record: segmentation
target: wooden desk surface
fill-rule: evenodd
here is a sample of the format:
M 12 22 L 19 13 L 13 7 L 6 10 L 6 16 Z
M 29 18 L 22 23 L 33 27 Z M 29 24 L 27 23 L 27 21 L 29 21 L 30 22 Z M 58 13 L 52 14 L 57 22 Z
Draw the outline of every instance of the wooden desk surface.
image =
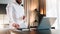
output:
M 35 30 L 29 31 L 22 31 L 18 32 L 20 31 L 16 32 L 18 31 L 11 31 L 13 30 L 9 31 L 12 33 L 9 34 L 51 34 L 51 31 L 49 30 L 43 30 L 33 31 Z
M 0 30 L 0 34 L 60 34 L 60 30 L 44 30 L 32 31 L 34 30 L 30 31 L 19 31 L 7 30 L 3 29 L 5 30 Z

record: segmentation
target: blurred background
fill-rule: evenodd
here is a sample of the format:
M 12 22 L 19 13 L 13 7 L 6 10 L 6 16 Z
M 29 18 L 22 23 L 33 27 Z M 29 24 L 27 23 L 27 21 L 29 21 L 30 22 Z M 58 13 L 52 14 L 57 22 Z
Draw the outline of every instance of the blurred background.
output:
M 38 29 L 42 29 L 43 27 L 43 29 L 47 28 L 51 29 L 50 28 L 54 29 L 58 29 L 59 31 L 60 27 L 60 0 L 22 0 L 22 3 L 24 7 L 26 16 L 27 16 L 27 21 L 26 19 L 27 22 L 26 23 L 30 28 L 30 26 L 35 27 L 33 26 L 38 26 L 38 23 L 39 25 Z M 3 32 L 1 33 L 6 32 L 6 30 L 9 28 L 9 18 L 7 17 L 6 8 L 7 4 L 13 2 L 15 2 L 15 0 L 0 0 L 0 33 Z M 40 24 L 36 21 L 38 19 L 35 19 L 37 16 L 35 12 L 38 11 L 42 16 L 43 14 L 43 18 Z M 6 29 L 4 28 L 8 28 Z M 53 32 L 55 32 L 54 30 Z M 7 33 L 9 34 L 9 32 Z M 37 10 L 36 11 L 36 9 L 37 9 Z M 6 33 L 4 33 L 4 34 L 5 34 Z M 44 32 L 44 34 L 45 34 L 45 33 Z
M 30 26 L 37 26 L 37 23 L 34 24 L 33 22 L 34 22 L 35 18 L 34 10 L 37 9 L 37 11 L 39 11 L 41 15 L 42 14 L 44 16 L 44 18 L 48 18 L 49 17 L 49 18 L 56 18 L 56 19 L 53 25 L 51 25 L 51 27 L 55 27 L 55 29 L 60 29 L 59 27 L 60 25 L 59 25 L 60 23 L 59 22 L 60 22 L 59 20 L 60 20 L 60 16 L 59 15 L 60 13 L 59 12 L 60 11 L 59 8 L 57 6 L 59 6 L 59 2 L 57 2 L 57 0 L 23 0 L 23 3 L 22 4 L 24 5 L 25 11 L 27 17 L 27 25 L 30 24 Z M 4 25 L 6 25 L 6 27 L 8 27 L 7 25 L 9 25 L 9 20 L 6 14 L 6 7 L 8 3 L 10 3 L 10 2 L 14 2 L 14 0 L 0 0 L 0 25 L 1 27 L 0 28 L 4 28 L 5 26 Z M 5 24 L 3 25 L 3 24 Z M 2 26 L 3 26 L 3 27 Z

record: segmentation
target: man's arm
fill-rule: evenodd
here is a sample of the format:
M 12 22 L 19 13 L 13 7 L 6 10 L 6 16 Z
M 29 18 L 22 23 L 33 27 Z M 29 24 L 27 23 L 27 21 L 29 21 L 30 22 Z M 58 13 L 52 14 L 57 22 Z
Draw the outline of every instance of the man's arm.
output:
M 8 4 L 6 8 L 7 16 L 8 16 L 10 21 L 14 23 L 15 22 L 13 18 L 13 12 L 12 14 L 13 9 L 11 4 Z

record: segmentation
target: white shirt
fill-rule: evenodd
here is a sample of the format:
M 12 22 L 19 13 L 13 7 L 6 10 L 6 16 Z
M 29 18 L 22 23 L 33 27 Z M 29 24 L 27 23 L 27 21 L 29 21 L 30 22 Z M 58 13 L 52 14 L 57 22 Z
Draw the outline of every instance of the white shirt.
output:
M 6 8 L 7 14 L 10 20 L 9 19 L 10 23 L 10 27 L 12 27 L 12 23 L 16 23 L 20 25 L 20 28 L 27 28 L 25 21 L 26 20 L 21 19 L 23 18 L 24 15 L 25 17 L 24 8 L 23 7 L 15 2 L 11 2 L 13 3 L 9 3 Z

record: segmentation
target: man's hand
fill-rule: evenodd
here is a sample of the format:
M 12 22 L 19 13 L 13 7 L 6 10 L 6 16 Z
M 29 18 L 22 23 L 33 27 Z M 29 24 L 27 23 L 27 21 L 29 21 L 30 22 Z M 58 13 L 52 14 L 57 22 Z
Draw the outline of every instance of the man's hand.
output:
M 18 25 L 20 24 L 14 23 L 11 25 L 17 29 L 21 26 Z

